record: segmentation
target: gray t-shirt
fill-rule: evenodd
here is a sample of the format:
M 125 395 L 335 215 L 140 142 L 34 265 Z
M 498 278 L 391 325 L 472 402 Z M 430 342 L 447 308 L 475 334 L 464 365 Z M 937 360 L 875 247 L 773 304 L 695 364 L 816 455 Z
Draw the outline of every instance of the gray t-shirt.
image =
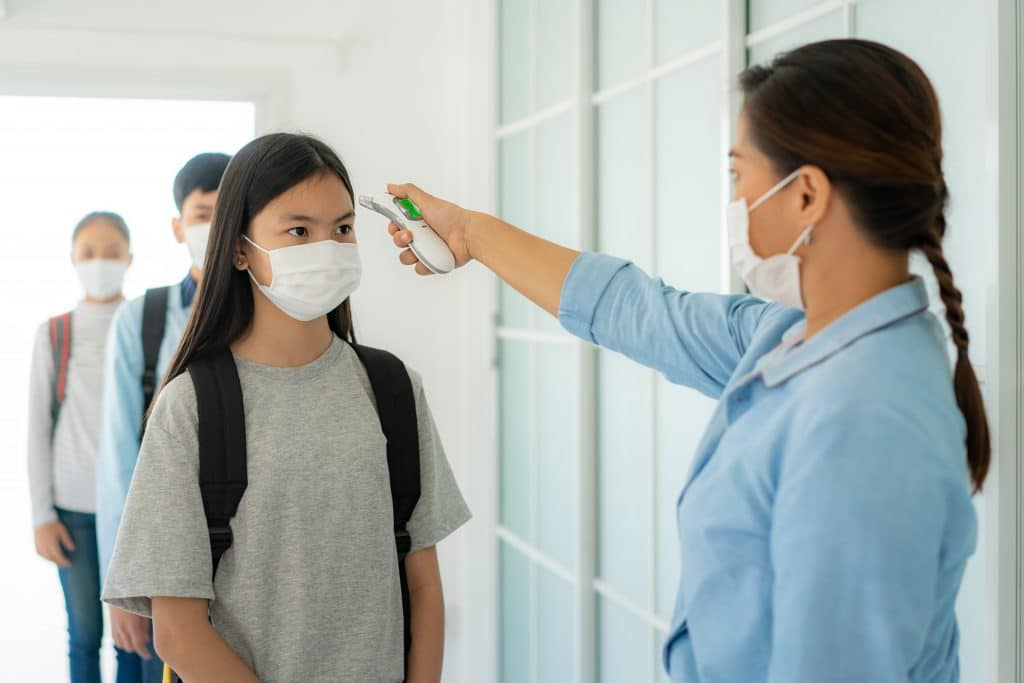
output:
M 211 582 L 211 553 L 198 482 L 197 406 L 193 385 L 187 373 L 170 382 L 158 398 L 142 444 L 103 594 L 105 602 L 150 617 L 152 596 L 210 598 L 212 625 L 264 683 L 398 681 L 403 679 L 403 625 L 385 444 L 367 376 L 353 349 L 337 339 L 319 359 L 298 368 L 269 367 L 235 357 L 244 398 L 248 463 L 248 486 L 232 524 L 234 542 L 220 562 L 215 582 Z M 413 552 L 435 545 L 468 520 L 470 515 L 446 459 L 417 374 L 410 372 L 416 400 L 421 454 L 421 497 L 409 524 Z

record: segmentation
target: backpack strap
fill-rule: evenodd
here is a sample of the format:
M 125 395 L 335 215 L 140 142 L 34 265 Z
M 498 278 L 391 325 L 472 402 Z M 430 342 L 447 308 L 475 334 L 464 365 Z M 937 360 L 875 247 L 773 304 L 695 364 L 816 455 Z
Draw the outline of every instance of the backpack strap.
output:
M 196 360 L 189 364 L 188 369 L 197 397 L 199 456 L 199 482 L 210 538 L 212 561 L 212 571 L 215 576 L 222 555 L 232 546 L 233 537 L 230 525 L 247 486 L 247 457 L 243 398 L 236 366 L 230 351 L 225 350 L 212 356 Z
M 157 365 L 159 353 L 165 330 L 169 288 L 165 286 L 147 290 L 144 297 L 142 321 L 142 340 L 144 367 L 141 382 L 143 394 L 143 415 L 148 410 L 153 400 L 157 386 Z
M 420 450 L 415 399 L 408 371 L 400 359 L 385 351 L 352 344 L 353 349 L 366 369 L 377 406 L 378 415 L 387 443 L 387 457 L 393 509 L 394 529 L 402 594 L 406 663 L 411 645 L 410 598 L 405 564 L 405 560 L 411 548 L 411 538 L 407 526 L 420 497 L 421 490 L 420 471 Z
M 49 319 L 50 342 L 54 368 L 56 373 L 52 388 L 51 405 L 52 430 L 55 430 L 58 416 L 66 395 L 66 387 L 70 354 L 71 334 L 71 311 Z

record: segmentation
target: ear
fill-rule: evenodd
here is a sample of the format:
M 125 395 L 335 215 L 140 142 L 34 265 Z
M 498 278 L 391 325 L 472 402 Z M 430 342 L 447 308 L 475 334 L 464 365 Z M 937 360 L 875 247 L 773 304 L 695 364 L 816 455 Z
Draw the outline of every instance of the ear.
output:
M 184 235 L 180 217 L 172 218 L 172 229 L 177 243 L 184 243 Z
M 232 259 L 233 266 L 239 271 L 244 271 L 249 268 L 248 260 L 243 247 L 242 240 L 237 241 Z
M 817 166 L 808 165 L 801 168 L 801 173 L 796 182 L 800 193 L 801 203 L 800 212 L 802 225 L 814 225 L 820 222 L 826 214 L 833 189 L 832 184 L 825 172 Z

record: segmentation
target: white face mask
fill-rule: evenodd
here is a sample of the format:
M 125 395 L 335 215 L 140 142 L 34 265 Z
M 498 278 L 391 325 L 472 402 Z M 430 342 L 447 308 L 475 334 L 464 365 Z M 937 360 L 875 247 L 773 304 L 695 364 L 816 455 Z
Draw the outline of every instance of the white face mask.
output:
M 200 270 L 203 268 L 204 259 L 210 231 L 211 223 L 197 224 L 199 225 L 188 226 L 184 228 L 184 238 L 191 256 L 193 265 Z
M 87 295 L 97 299 L 107 299 L 121 292 L 124 278 L 128 266 L 123 261 L 103 259 L 92 259 L 85 261 L 81 261 L 75 266 L 78 277 Z
M 730 203 L 727 209 L 727 222 L 731 260 L 754 295 L 776 301 L 791 308 L 804 309 L 800 283 L 800 258 L 793 253 L 802 245 L 810 243 L 810 237 L 813 225 L 806 226 L 790 249 L 785 253 L 762 258 L 755 253 L 749 241 L 749 214 L 796 179 L 799 175 L 799 170 L 792 173 L 766 192 L 748 208 L 744 197 Z
M 259 284 L 249 269 L 250 277 L 267 298 L 285 313 L 296 320 L 307 322 L 324 315 L 336 308 L 359 287 L 361 276 L 361 263 L 357 246 L 352 243 L 344 243 L 328 240 L 270 250 L 265 249 L 243 235 L 249 243 L 269 256 L 272 275 L 270 285 Z

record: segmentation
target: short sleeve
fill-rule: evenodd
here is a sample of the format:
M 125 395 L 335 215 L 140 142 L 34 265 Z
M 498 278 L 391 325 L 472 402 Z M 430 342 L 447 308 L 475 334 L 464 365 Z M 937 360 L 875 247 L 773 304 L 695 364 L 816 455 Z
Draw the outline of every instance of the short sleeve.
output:
M 199 487 L 196 400 L 190 377 L 183 375 L 169 383 L 159 395 L 141 445 L 138 462 L 131 483 L 103 593 L 103 600 L 116 607 L 145 616 L 151 616 L 151 597 L 156 596 L 213 599 L 212 562 L 205 516 Z
M 418 425 L 421 467 L 421 496 L 408 525 L 412 543 L 411 552 L 416 552 L 435 545 L 471 519 L 471 513 L 459 489 L 446 456 L 427 402 L 419 375 L 410 370 L 415 397 Z

